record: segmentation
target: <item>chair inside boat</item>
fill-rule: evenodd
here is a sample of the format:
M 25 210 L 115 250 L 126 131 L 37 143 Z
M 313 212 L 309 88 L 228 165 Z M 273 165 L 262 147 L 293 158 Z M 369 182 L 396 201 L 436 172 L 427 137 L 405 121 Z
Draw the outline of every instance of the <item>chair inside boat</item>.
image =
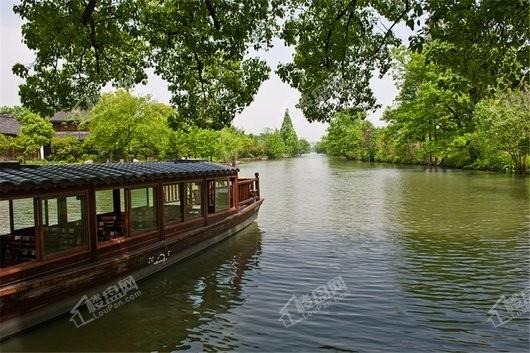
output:
M 32 198 L 25 198 L 23 199 L 17 199 L 0 201 L 0 266 L 3 268 L 36 259 L 36 245 L 35 236 L 36 230 L 35 223 L 34 210 L 35 206 Z
M 5 234 L 0 236 L 0 265 L 2 268 L 37 259 L 36 257 L 35 227 L 15 231 L 11 234 Z
M 112 213 L 98 214 L 97 217 L 97 221 L 98 229 L 97 227 L 99 241 L 106 241 L 112 239 L 123 237 L 126 235 L 126 212 L 121 212 L 117 214 Z

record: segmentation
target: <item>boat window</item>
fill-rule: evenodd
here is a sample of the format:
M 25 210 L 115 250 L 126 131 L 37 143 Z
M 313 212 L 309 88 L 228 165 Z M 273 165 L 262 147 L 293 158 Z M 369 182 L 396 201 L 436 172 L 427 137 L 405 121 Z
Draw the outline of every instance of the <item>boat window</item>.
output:
M 177 184 L 169 184 L 163 186 L 163 198 L 164 196 L 163 205 L 163 209 L 164 223 L 178 222 L 182 220 L 182 214 L 180 193 L 179 188 L 180 184 L 176 183 Z
M 100 190 L 95 192 L 96 202 L 96 206 L 98 241 L 108 241 L 112 239 L 124 237 L 127 233 L 126 224 L 126 195 L 124 189 L 120 189 Z
M 62 197 L 44 199 L 41 202 L 43 243 L 44 253 L 47 255 L 74 248 L 86 245 L 85 197 L 81 195 L 76 196 Z
M 228 180 L 224 180 L 220 181 L 215 181 L 215 212 L 218 212 L 226 210 L 229 208 L 229 184 Z
M 185 183 L 185 211 L 184 213 L 185 219 L 197 218 L 202 216 L 201 188 L 201 184 L 194 182 L 192 183 Z
M 130 189 L 131 205 L 131 215 L 132 231 L 139 231 L 156 229 L 156 207 L 153 187 L 146 187 L 148 188 Z
M 36 259 L 35 227 L 34 206 L 34 202 L 33 198 L 20 199 L 0 201 L 0 267 L 7 267 Z

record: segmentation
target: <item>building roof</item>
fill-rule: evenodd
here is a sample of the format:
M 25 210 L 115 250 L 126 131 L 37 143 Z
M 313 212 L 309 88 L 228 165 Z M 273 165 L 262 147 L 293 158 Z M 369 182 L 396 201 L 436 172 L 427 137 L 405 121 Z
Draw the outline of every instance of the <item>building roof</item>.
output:
M 74 137 L 80 140 L 84 140 L 88 137 L 89 133 L 88 131 L 56 131 L 55 134 L 56 137 L 61 138 L 65 137 L 70 136 Z
M 79 118 L 83 116 L 88 114 L 88 110 L 73 110 L 68 112 L 62 111 L 57 112 L 51 117 L 48 119 L 52 122 L 65 122 L 69 121 L 78 122 Z
M 13 115 L 7 114 L 0 114 L 0 133 L 2 134 L 16 136 L 20 134 L 22 125 Z
M 103 163 L 68 165 L 27 166 L 0 164 L 0 195 L 19 191 L 53 189 L 58 189 L 72 187 L 101 186 L 164 180 L 185 177 L 191 178 L 225 176 L 237 173 L 238 168 L 200 161 L 181 160 L 183 161 L 116 163 Z

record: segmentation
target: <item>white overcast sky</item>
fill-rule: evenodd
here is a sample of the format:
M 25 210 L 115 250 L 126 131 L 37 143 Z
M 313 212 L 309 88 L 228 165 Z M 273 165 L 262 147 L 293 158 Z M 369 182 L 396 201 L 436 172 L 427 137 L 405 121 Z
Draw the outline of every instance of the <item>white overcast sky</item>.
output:
M 270 78 L 262 84 L 252 104 L 234 119 L 233 124 L 247 132 L 260 133 L 266 128 L 279 128 L 286 108 L 288 109 L 293 119 L 293 123 L 299 136 L 313 142 L 317 141 L 326 130 L 327 124 L 307 122 L 300 110 L 295 107 L 300 93 L 283 82 L 272 72 Z M 17 3 L 17 0 L 0 0 L 0 106 L 6 105 L 11 106 L 20 104 L 18 93 L 18 85 L 23 81 L 12 74 L 11 67 L 18 62 L 29 65 L 34 59 L 34 55 L 22 42 L 21 30 L 22 20 L 12 12 L 13 4 Z M 391 104 L 397 92 L 396 88 L 391 78 L 387 74 L 383 79 L 373 78 L 371 84 L 378 102 L 384 107 L 369 116 L 370 120 L 377 125 L 383 125 L 379 118 L 387 105 Z M 151 73 L 148 84 L 134 89 L 137 94 L 148 94 L 157 100 L 168 103 L 170 98 L 166 83 Z M 259 56 L 266 60 L 273 70 L 279 62 L 289 62 L 293 53 L 292 48 L 285 47 L 282 41 L 278 40 L 273 48 L 266 52 L 259 53 Z M 396 26 L 398 35 L 405 41 L 410 33 L 404 26 Z

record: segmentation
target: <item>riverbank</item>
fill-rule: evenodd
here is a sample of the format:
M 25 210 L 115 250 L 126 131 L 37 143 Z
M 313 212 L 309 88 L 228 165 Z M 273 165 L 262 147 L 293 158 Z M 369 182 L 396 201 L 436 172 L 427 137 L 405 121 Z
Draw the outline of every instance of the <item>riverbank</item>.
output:
M 431 169 L 452 170 L 450 169 L 461 170 L 471 170 L 492 172 L 502 174 L 511 174 L 525 176 L 530 176 L 530 170 L 527 169 L 526 173 L 522 174 L 516 173 L 512 165 L 505 164 L 501 167 L 502 166 L 493 166 L 467 165 L 441 165 L 435 166 L 424 163 L 411 161 L 409 162 L 405 162 L 386 160 L 376 160 L 378 159 L 369 160 L 353 158 L 350 158 L 342 156 L 329 156 L 325 153 L 320 153 L 332 158 L 340 159 L 350 161 L 356 161 L 368 163 L 378 163 L 391 165 L 398 166 L 416 166 Z M 528 159 L 528 165 L 530 165 L 530 156 Z

